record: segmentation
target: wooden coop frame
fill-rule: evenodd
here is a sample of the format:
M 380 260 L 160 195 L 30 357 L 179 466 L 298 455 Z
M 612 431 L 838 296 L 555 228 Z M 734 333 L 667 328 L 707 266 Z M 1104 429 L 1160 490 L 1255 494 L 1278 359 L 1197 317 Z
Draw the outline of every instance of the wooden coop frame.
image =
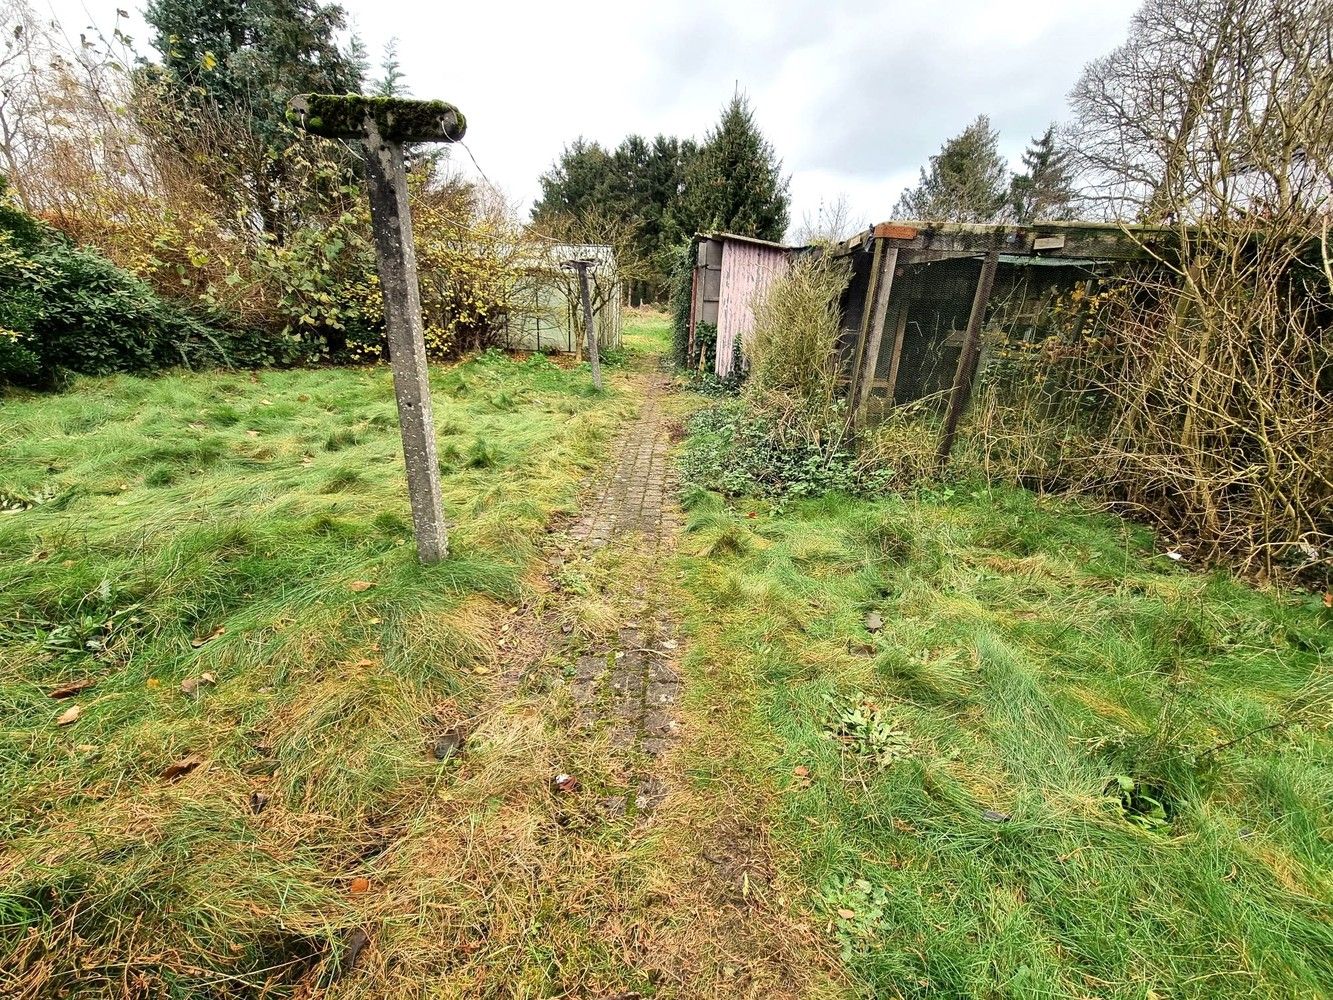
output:
M 961 305 L 970 299 L 965 326 L 957 334 L 958 356 L 949 385 L 940 450 L 940 463 L 946 462 L 978 367 L 982 330 L 999 272 L 1036 267 L 1052 267 L 1089 277 L 1114 265 L 1158 260 L 1175 244 L 1176 231 L 1167 228 L 1074 222 L 1058 222 L 1018 225 L 906 222 L 879 224 L 833 248 L 833 257 L 850 261 L 852 276 L 842 302 L 843 322 L 838 348 L 839 362 L 853 420 L 861 419 L 872 394 L 879 389 L 890 407 L 910 400 L 902 398 L 905 348 L 911 348 L 912 287 L 927 267 L 947 261 L 972 262 L 976 276 L 953 292 Z

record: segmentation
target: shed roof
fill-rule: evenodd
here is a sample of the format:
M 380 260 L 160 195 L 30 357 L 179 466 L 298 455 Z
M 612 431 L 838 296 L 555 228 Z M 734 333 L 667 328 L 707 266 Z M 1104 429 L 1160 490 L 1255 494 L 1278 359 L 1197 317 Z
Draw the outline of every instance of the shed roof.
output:
M 698 237 L 717 240 L 739 242 L 781 250 L 801 250 L 808 248 L 805 246 L 793 246 L 747 236 L 721 231 L 698 233 Z
M 1153 258 L 1158 248 L 1174 245 L 1180 235 L 1174 228 L 1132 224 L 1057 221 L 1026 224 L 982 224 L 918 221 L 882 222 L 839 244 L 833 252 L 840 256 L 848 254 L 878 238 L 902 249 L 956 253 L 982 252 L 993 248 L 1005 254 L 1040 258 L 1103 261 Z

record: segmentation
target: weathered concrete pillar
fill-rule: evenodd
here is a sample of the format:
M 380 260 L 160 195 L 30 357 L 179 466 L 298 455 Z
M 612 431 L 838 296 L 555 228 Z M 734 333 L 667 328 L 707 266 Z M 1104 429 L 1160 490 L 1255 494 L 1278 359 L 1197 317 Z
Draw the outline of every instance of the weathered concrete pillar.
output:
M 593 261 L 585 259 L 568 261 L 567 266 L 571 266 L 578 272 L 580 287 L 580 294 L 585 327 L 585 334 L 594 388 L 600 391 L 603 387 L 600 372 L 599 345 L 593 321 L 593 314 L 591 306 L 589 284 L 589 268 Z
M 423 563 L 436 563 L 448 554 L 447 529 L 443 518 L 441 490 L 418 281 L 402 144 L 382 137 L 372 121 L 367 128 L 365 148 L 372 225 L 383 297 L 386 329 L 399 418 L 409 495 L 419 556 Z
M 359 138 L 364 144 L 373 234 L 383 295 L 385 318 L 416 542 L 420 561 L 429 564 L 443 559 L 449 550 L 443 511 L 413 236 L 402 144 L 406 142 L 453 142 L 461 138 L 467 125 L 460 111 L 444 102 L 370 98 L 358 95 L 305 95 L 292 99 L 288 116 L 307 130 L 326 137 Z

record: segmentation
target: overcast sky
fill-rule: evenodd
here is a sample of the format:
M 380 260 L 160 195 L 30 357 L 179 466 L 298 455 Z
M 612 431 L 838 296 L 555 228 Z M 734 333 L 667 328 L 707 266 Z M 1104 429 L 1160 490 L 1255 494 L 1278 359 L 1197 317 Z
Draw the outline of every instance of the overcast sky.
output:
M 384 44 L 394 35 L 412 94 L 450 100 L 468 115 L 468 145 L 484 173 L 525 211 L 538 192 L 537 177 L 579 134 L 612 147 L 628 133 L 704 136 L 737 85 L 750 96 L 759 122 L 791 176 L 793 228 L 822 204 L 847 196 L 855 224 L 884 220 L 926 159 L 979 113 L 987 113 L 1001 133 L 1002 150 L 1015 164 L 1027 139 L 1065 115 L 1065 97 L 1084 63 L 1121 43 L 1137 0 L 830 0 L 799 2 L 784 0 L 582 0 L 578 3 L 499 0 L 412 4 L 377 0 L 344 0 L 351 21 L 377 63 Z M 34 0 L 35 8 L 49 4 L 74 33 L 89 19 L 109 25 L 117 7 L 137 9 L 135 0 Z M 474 172 L 466 153 L 458 149 L 453 158 L 463 172 Z

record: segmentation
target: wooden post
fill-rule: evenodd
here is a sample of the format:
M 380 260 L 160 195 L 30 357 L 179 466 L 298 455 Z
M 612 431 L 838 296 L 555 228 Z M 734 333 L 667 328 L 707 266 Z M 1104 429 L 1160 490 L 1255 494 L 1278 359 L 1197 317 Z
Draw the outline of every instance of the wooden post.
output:
M 890 404 L 896 404 L 896 387 L 908 316 L 906 299 L 899 306 L 896 318 L 894 340 L 888 376 L 887 396 Z
M 861 317 L 849 378 L 848 396 L 854 411 L 856 402 L 859 398 L 859 389 L 869 324 L 880 273 L 880 265 L 883 248 L 883 241 L 876 240 L 874 246 L 871 263 L 871 269 L 863 302 Z
M 372 226 L 383 296 L 386 329 L 418 555 L 423 563 L 432 564 L 446 557 L 448 549 L 447 530 L 442 512 L 441 493 L 410 211 L 402 142 L 453 142 L 461 138 L 467 125 L 459 110 L 442 102 L 368 98 L 358 95 L 301 95 L 290 102 L 288 118 L 315 134 L 363 140 Z
M 568 261 L 565 266 L 574 268 L 578 272 L 580 287 L 580 295 L 585 327 L 585 334 L 594 388 L 599 391 L 603 388 L 600 372 L 599 347 L 592 313 L 589 285 L 589 269 L 593 261 L 585 259 Z
M 998 260 L 998 249 L 993 245 L 984 258 L 950 395 L 944 428 L 937 456 L 938 470 L 942 472 L 946 466 L 953 446 L 962 412 L 970 396 L 980 342 L 980 334 L 995 278 Z
M 873 384 L 884 331 L 884 326 L 899 252 L 897 247 L 887 247 L 883 255 L 874 300 L 874 311 L 871 317 L 863 371 L 860 381 L 858 395 L 854 403 L 853 420 L 869 398 Z

